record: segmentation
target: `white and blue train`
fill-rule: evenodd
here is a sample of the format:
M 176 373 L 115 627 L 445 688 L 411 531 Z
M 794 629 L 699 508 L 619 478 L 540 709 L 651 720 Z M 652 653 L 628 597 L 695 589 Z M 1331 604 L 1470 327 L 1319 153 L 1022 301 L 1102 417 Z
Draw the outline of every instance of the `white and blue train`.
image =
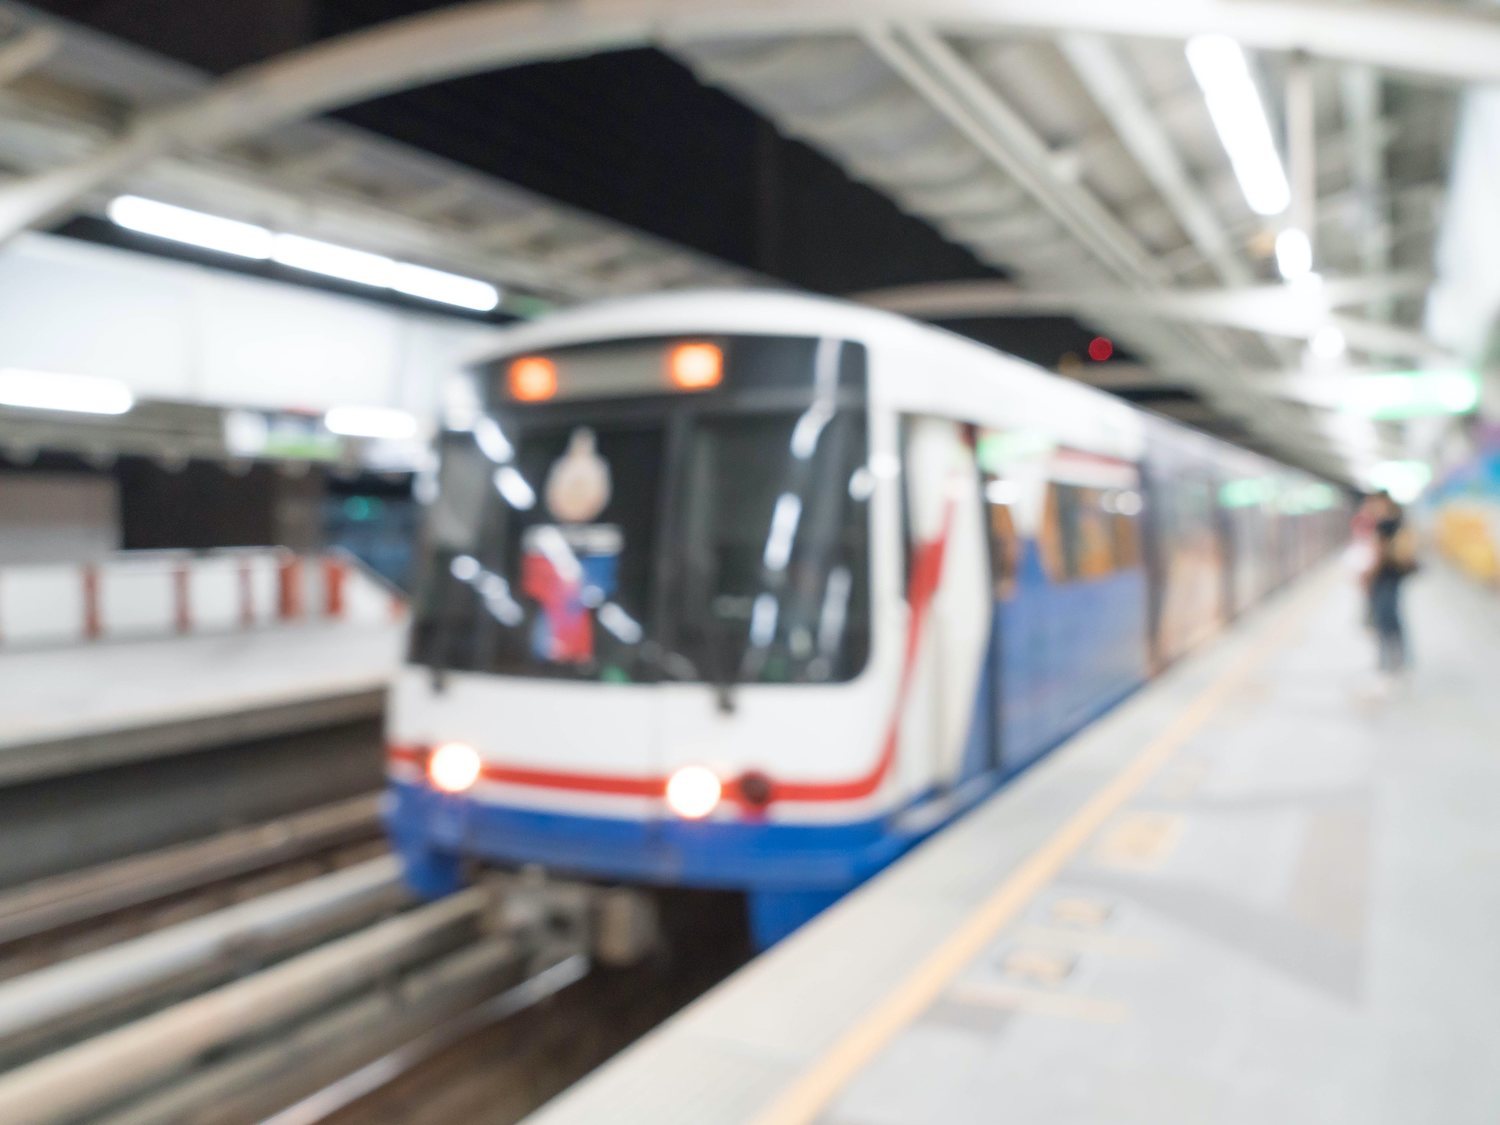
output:
M 975 802 L 1340 542 L 1345 500 L 1335 487 L 944 331 L 862 307 L 800 295 L 734 292 L 660 295 L 571 311 L 513 330 L 478 372 L 483 407 L 469 427 L 444 431 L 408 661 L 395 684 L 389 718 L 390 832 L 412 882 L 425 895 L 451 891 L 478 865 L 533 866 L 600 883 L 742 890 L 758 943 L 772 943 Z

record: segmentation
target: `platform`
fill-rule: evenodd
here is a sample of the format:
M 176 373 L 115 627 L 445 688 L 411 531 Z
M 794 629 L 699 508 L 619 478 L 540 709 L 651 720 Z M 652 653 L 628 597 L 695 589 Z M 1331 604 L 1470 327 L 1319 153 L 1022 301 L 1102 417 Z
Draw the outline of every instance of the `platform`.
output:
M 1408 610 L 1418 662 L 1407 684 L 1384 694 L 1370 670 L 1374 657 L 1345 576 L 1329 569 L 1274 599 L 976 810 L 530 1119 L 536 1125 L 594 1122 L 885 1125 L 920 1122 L 1183 1125 L 1203 1123 L 1492 1123 L 1500 1109 L 1500 1078 L 1492 1048 L 1500 1039 L 1500 794 L 1500 605 L 1446 573 L 1425 573 L 1411 585 Z
M 86 643 L 60 647 L 0 651 L 0 785 L 379 715 L 386 686 L 399 661 L 405 626 L 398 622 L 376 624 L 317 620 L 235 632 Z

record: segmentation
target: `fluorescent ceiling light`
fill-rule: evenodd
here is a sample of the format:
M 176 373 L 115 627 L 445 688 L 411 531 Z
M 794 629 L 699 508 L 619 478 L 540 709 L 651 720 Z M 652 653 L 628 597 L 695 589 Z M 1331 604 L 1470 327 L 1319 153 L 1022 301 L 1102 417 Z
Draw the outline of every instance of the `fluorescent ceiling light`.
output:
M 113 200 L 107 207 L 108 217 L 118 225 L 142 233 L 246 258 L 265 259 L 271 255 L 273 234 L 263 227 L 131 195 L 124 195 Z
M 245 457 L 259 456 L 266 450 L 270 439 L 270 426 L 266 414 L 249 410 L 233 410 L 226 414 L 223 421 L 223 431 L 226 446 L 232 454 Z
M 483 281 L 408 263 L 396 263 L 390 287 L 400 292 L 425 299 L 479 311 L 490 311 L 500 303 L 500 292 L 495 286 Z
M 133 394 L 124 383 L 114 379 L 91 376 L 52 373 L 13 368 L 0 368 L 0 405 L 28 409 L 70 412 L 103 415 L 119 415 L 128 412 L 134 404 Z
M 108 204 L 107 213 L 116 224 L 132 230 L 246 258 L 269 259 L 286 266 L 373 287 L 387 288 L 426 300 L 482 312 L 498 307 L 502 292 L 489 282 L 294 234 L 275 233 L 266 228 L 136 196 L 122 195 Z
M 270 257 L 279 264 L 374 287 L 390 287 L 396 264 L 391 258 L 296 235 L 281 233 L 274 236 Z
M 1248 205 L 1258 214 L 1268 216 L 1282 213 L 1290 203 L 1290 187 L 1273 139 L 1266 113 L 1244 52 L 1236 41 L 1224 35 L 1200 35 L 1189 40 L 1186 47 L 1187 60 L 1206 99 L 1209 112 Z
M 1477 408 L 1480 395 L 1478 377 L 1474 372 L 1462 370 L 1450 371 L 1426 371 L 1386 373 L 1352 377 L 1344 383 L 1342 406 L 1347 413 L 1380 420 L 1397 420 L 1415 417 L 1465 414 Z
M 341 406 L 330 409 L 324 416 L 324 426 L 332 433 L 344 436 L 391 440 L 405 440 L 415 437 L 418 429 L 417 419 L 407 412 L 389 408 L 365 406 Z
M 1316 332 L 1311 339 L 1310 346 L 1314 354 L 1323 359 L 1336 359 L 1342 357 L 1347 349 L 1347 341 L 1345 335 L 1337 326 L 1325 325 Z
M 1289 227 L 1279 232 L 1275 241 L 1275 253 L 1279 271 L 1285 280 L 1294 281 L 1305 277 L 1312 272 L 1312 250 L 1310 241 L 1306 233 L 1299 228 Z
M 1414 460 L 1380 461 L 1368 469 L 1367 480 L 1370 487 L 1387 491 L 1399 503 L 1409 503 L 1416 499 L 1432 479 L 1432 470 L 1427 462 Z

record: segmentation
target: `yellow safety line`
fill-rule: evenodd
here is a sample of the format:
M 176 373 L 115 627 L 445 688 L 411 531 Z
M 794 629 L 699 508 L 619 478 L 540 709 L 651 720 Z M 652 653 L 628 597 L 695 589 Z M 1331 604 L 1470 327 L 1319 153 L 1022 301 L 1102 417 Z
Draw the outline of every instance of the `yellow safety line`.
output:
M 1295 611 L 1303 597 L 1282 608 L 1278 626 L 1203 691 L 1113 779 L 1089 799 L 1047 842 L 1020 864 L 984 903 L 904 980 L 752 1120 L 752 1125 L 802 1125 L 812 1121 L 888 1042 L 929 1007 L 961 969 L 979 955 L 992 938 L 1043 890 L 1101 827 L 1125 803 L 1150 780 L 1301 621 Z

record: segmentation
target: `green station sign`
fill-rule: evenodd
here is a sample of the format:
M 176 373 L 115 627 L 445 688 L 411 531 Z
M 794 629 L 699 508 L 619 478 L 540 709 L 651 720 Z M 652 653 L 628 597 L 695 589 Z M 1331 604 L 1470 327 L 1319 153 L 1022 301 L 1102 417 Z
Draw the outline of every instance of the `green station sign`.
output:
M 1425 416 L 1465 414 L 1477 408 L 1480 392 L 1478 376 L 1473 372 L 1461 370 L 1431 370 L 1387 373 L 1354 376 L 1348 379 L 1343 391 L 1342 406 L 1346 412 L 1377 420 L 1398 420 Z

